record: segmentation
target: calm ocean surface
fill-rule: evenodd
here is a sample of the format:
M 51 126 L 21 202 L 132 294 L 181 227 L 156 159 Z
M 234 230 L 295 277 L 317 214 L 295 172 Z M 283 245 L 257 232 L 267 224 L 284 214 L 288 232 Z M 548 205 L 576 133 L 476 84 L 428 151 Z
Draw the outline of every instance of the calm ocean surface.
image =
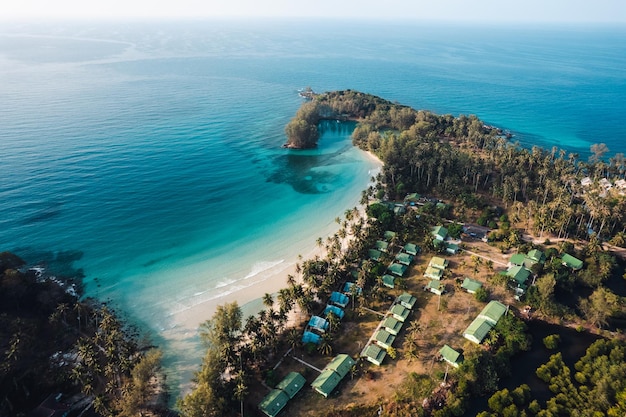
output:
M 356 203 L 378 165 L 350 145 L 351 125 L 328 125 L 318 150 L 302 153 L 282 149 L 284 127 L 302 102 L 296 91 L 308 85 L 318 91 L 353 88 L 415 107 L 451 114 L 475 114 L 488 123 L 511 130 L 522 145 L 558 146 L 587 157 L 591 143 L 605 142 L 613 153 L 626 151 L 626 27 L 470 27 L 428 24 L 394 24 L 303 21 L 56 24 L 15 24 L 0 26 L 0 250 L 12 250 L 30 261 L 45 261 L 58 272 L 84 270 L 88 295 L 109 301 L 129 318 L 153 330 L 174 368 L 198 364 L 200 357 L 194 331 L 198 321 L 180 321 L 180 313 L 204 307 L 207 319 L 222 296 L 278 275 L 315 246 L 315 238 L 334 231 L 334 219 Z

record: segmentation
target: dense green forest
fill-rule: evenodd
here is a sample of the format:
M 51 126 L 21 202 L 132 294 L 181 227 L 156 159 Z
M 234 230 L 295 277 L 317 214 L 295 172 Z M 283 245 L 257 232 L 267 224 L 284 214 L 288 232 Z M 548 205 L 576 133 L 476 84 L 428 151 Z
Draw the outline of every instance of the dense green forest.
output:
M 74 295 L 69 293 L 60 280 L 44 278 L 38 271 L 26 268 L 24 261 L 11 253 L 3 252 L 0 256 L 0 354 L 2 358 L 0 368 L 0 416 L 26 416 L 48 397 L 59 397 L 54 406 L 76 413 L 89 408 L 101 416 L 167 415 L 168 411 L 158 393 L 165 394 L 160 373 L 160 352 L 138 341 L 138 334 L 124 325 L 108 308 L 91 301 L 81 301 Z

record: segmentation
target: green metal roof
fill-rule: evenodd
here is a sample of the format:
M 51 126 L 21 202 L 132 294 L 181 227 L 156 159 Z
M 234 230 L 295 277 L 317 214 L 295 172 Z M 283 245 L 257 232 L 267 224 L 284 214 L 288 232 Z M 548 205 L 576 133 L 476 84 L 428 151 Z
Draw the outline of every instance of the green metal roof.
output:
M 389 240 L 393 239 L 396 235 L 396 232 L 390 231 L 385 231 L 384 234 L 384 238 L 385 240 Z
M 386 252 L 388 249 L 389 244 L 386 242 L 381 240 L 377 240 L 379 241 L 376 241 L 376 249 L 380 250 L 381 251 Z
M 406 253 L 401 252 L 397 254 L 395 258 L 398 262 L 405 265 L 408 265 L 412 262 L 414 258 L 413 256 Z
M 330 369 L 334 371 L 342 378 L 349 373 L 350 369 L 355 363 L 355 362 L 349 355 L 345 354 L 338 354 L 324 369 Z
M 410 310 L 399 304 L 397 304 L 392 307 L 391 312 L 396 319 L 402 322 L 406 321 L 406 319 L 408 316 L 410 312 Z
M 404 323 L 400 321 L 391 316 L 389 316 L 383 320 L 382 326 L 390 333 L 394 335 L 397 335 L 401 329 Z
M 440 280 L 433 279 L 427 284 L 426 289 L 427 289 L 436 294 L 442 295 L 445 290 L 445 287 L 441 282 Z
M 290 399 L 292 398 L 299 392 L 306 382 L 305 378 L 297 372 L 291 372 L 277 385 L 277 389 L 284 391 L 288 395 Z
M 382 252 L 376 249 L 369 249 L 368 253 L 369 259 L 371 259 L 377 261 L 381 258 Z
M 407 267 L 408 266 L 397 263 L 393 263 L 386 269 L 392 273 L 399 276 L 403 276 L 407 269 Z
M 492 325 L 486 320 L 477 316 L 470 324 L 463 334 L 464 337 L 472 342 L 480 344 L 485 337 L 491 329 Z
M 362 357 L 366 357 L 369 361 L 377 365 L 381 365 L 384 359 L 387 354 L 386 350 L 374 344 L 369 344 L 363 351 L 361 355 Z
M 486 305 L 481 312 L 478 317 L 482 318 L 490 322 L 494 327 L 499 320 L 507 311 L 507 307 L 501 303 L 497 301 L 493 300 Z
M 543 252 L 537 249 L 532 249 L 534 250 L 529 251 L 527 257 L 537 262 L 541 262 L 543 263 L 545 261 L 545 257 Z
M 417 300 L 416 297 L 415 297 L 407 292 L 405 292 L 398 296 L 397 301 L 398 302 L 405 307 L 409 309 L 413 308 Z
M 435 279 L 440 279 L 443 275 L 443 271 L 440 269 L 430 266 L 428 266 L 424 274 L 425 277 L 429 277 Z
M 324 369 L 320 375 L 315 379 L 311 385 L 315 390 L 325 397 L 329 396 L 339 383 L 341 380 L 343 378 L 331 369 Z
M 261 402 L 259 405 L 259 409 L 265 414 L 270 417 L 275 417 L 286 405 L 290 398 L 285 392 L 279 389 L 273 389 Z
M 573 269 L 576 270 L 581 269 L 583 266 L 583 261 L 580 260 L 566 253 L 561 256 L 561 258 L 562 262 L 568 267 Z
M 428 265 L 439 269 L 445 269 L 448 265 L 448 260 L 444 258 L 438 257 L 434 256 L 436 257 L 432 257 Z
M 513 255 L 512 255 L 510 259 L 510 262 L 511 264 L 520 266 L 523 265 L 526 258 L 526 255 L 523 253 L 517 253 Z
M 404 247 L 405 252 L 406 252 L 411 255 L 417 255 L 420 251 L 420 247 L 415 244 L 411 243 L 407 243 Z
M 446 344 L 439 350 L 439 354 L 442 356 L 445 361 L 456 367 L 458 367 L 459 359 L 461 358 L 461 354 Z
M 386 274 L 382 276 L 382 281 L 385 286 L 390 288 L 394 288 L 395 286 L 395 277 L 394 277 L 391 275 Z
M 395 336 L 390 333 L 387 330 L 383 329 L 379 329 L 374 336 L 374 338 L 382 347 L 386 348 L 392 346 L 392 345 L 395 340 Z
M 474 293 L 483 286 L 480 282 L 467 277 L 466 277 L 463 282 L 462 284 L 462 288 L 466 289 L 469 293 Z
M 530 275 L 530 271 L 528 271 L 525 267 L 516 265 L 512 267 L 507 270 L 506 275 L 514 279 L 520 285 L 525 283 Z
M 443 240 L 447 237 L 448 231 L 444 226 L 435 226 L 432 230 L 432 235 L 434 236 L 439 240 Z

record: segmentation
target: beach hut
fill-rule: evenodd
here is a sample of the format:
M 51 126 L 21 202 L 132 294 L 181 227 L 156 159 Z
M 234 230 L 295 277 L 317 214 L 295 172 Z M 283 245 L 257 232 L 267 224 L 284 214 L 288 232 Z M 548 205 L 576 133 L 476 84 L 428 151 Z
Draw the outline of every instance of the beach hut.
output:
M 356 295 L 361 295 L 362 289 L 352 282 L 346 282 L 343 287 L 342 292 L 347 295 L 349 295 L 353 293 L 353 288 Z
M 319 345 L 321 341 L 321 336 L 317 334 L 310 331 L 305 330 L 301 340 L 303 344 L 312 343 L 316 345 Z
M 433 267 L 438 269 L 445 270 L 449 264 L 447 259 L 439 257 L 432 257 L 429 263 L 429 266 Z
M 377 344 L 383 348 L 386 349 L 390 348 L 395 340 L 396 336 L 390 333 L 384 329 L 379 329 L 374 335 L 374 339 Z
M 381 259 L 382 253 L 382 252 L 376 249 L 369 249 L 368 254 L 369 259 L 371 260 L 378 261 Z
M 524 285 L 528 279 L 530 275 L 530 271 L 524 267 L 515 265 L 507 270 L 506 275 L 516 281 L 519 286 Z
M 415 296 L 412 295 L 407 292 L 403 293 L 397 297 L 396 302 L 409 309 L 413 309 L 417 300 Z
M 461 286 L 464 289 L 470 294 L 474 294 L 482 287 L 482 283 L 473 279 L 466 277 L 463 282 Z
M 433 278 L 423 289 L 431 292 L 437 295 L 442 295 L 445 291 L 445 285 L 440 282 L 442 281 L 434 279 Z
M 384 319 L 382 323 L 382 327 L 388 332 L 393 335 L 397 336 L 401 329 L 404 323 L 400 321 L 391 316 L 389 316 Z
M 393 240 L 396 237 L 397 233 L 392 231 L 385 231 L 384 234 L 384 240 L 387 241 Z
M 435 226 L 431 231 L 431 232 L 435 239 L 439 240 L 440 241 L 444 241 L 446 238 L 448 234 L 448 229 L 443 226 Z
M 526 255 L 523 253 L 517 253 L 513 255 L 512 255 L 508 263 L 512 266 L 523 266 L 526 258 Z
M 329 305 L 327 304 L 324 310 L 324 314 L 327 318 L 330 313 L 332 313 L 340 319 L 344 319 L 343 318 L 345 315 L 345 311 L 340 308 L 334 305 Z
M 527 257 L 532 260 L 539 263 L 544 263 L 546 258 L 545 259 L 545 254 L 541 251 L 537 249 L 532 249 L 534 250 L 529 251 Z
M 380 366 L 384 359 L 387 354 L 386 350 L 375 344 L 368 344 L 362 352 L 360 356 L 364 358 L 375 365 Z
M 449 242 L 445 242 L 446 252 L 452 254 L 456 254 L 459 252 L 460 248 L 458 244 Z
M 332 392 L 336 387 L 342 379 L 337 373 L 330 369 L 324 369 L 319 376 L 315 379 L 311 385 L 313 389 L 319 393 L 323 396 L 327 398 Z
M 486 305 L 478 316 L 478 317 L 483 319 L 489 322 L 493 326 L 495 326 L 501 317 L 507 312 L 508 308 L 503 304 L 497 301 L 493 300 Z
M 387 252 L 389 244 L 386 242 L 381 240 L 377 240 L 375 245 L 377 250 L 384 252 Z
M 412 262 L 414 258 L 413 256 L 406 253 L 400 252 L 396 255 L 395 259 L 400 263 L 408 266 Z
M 395 288 L 395 277 L 391 275 L 387 274 L 386 274 L 382 276 L 382 281 L 383 285 L 389 288 Z
M 409 313 L 410 315 L 410 310 L 406 308 L 400 304 L 396 304 L 391 308 L 390 312 L 393 317 L 399 321 L 403 322 L 404 323 L 408 317 Z
M 578 270 L 582 269 L 583 265 L 583 261 L 582 261 L 575 257 L 566 253 L 561 256 L 562 264 L 572 269 L 573 270 Z
M 266 415 L 269 417 L 275 417 L 285 406 L 290 399 L 288 395 L 283 391 L 279 389 L 273 389 L 268 395 L 263 398 L 259 405 L 259 409 Z
M 446 344 L 438 351 L 442 359 L 457 369 L 459 367 L 459 363 L 463 361 L 462 360 L 461 354 Z
M 330 302 L 331 303 L 338 306 L 342 308 L 344 308 L 348 305 L 349 301 L 349 299 L 346 295 L 335 291 L 331 293 L 330 300 L 329 298 Z
M 411 243 L 407 243 L 403 248 L 404 251 L 410 255 L 415 256 L 420 252 L 420 247 L 415 244 Z
M 351 368 L 356 362 L 347 354 L 338 354 L 324 369 L 330 369 L 337 373 L 341 378 L 345 377 L 349 372 Z
M 300 391 L 306 382 L 305 378 L 301 374 L 297 372 L 290 372 L 277 386 L 276 388 L 282 390 L 288 395 L 290 399 L 294 398 L 296 394 Z
M 386 269 L 391 273 L 401 277 L 402 276 L 403 276 L 407 269 L 407 267 L 408 266 L 397 263 L 393 263 Z
M 481 343 L 491 329 L 492 325 L 484 319 L 477 317 L 470 324 L 463 334 L 463 337 L 477 344 Z
M 328 328 L 329 324 L 327 320 L 321 317 L 317 316 L 312 316 L 308 323 L 308 327 L 317 330 L 321 332 L 325 332 Z
M 429 265 L 424 273 L 424 276 L 428 278 L 440 280 L 443 276 L 443 270 L 430 266 Z

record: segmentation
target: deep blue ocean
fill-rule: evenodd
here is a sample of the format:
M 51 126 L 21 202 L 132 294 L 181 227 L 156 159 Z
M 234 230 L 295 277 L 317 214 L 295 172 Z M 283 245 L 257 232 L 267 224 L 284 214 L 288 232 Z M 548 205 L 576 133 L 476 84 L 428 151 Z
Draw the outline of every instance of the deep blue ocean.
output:
M 53 273 L 84 271 L 87 295 L 109 302 L 126 317 L 148 329 L 165 351 L 175 379 L 184 380 L 201 359 L 195 329 L 220 303 L 237 299 L 242 305 L 281 285 L 300 254 L 307 256 L 314 248 L 316 238 L 336 231 L 334 219 L 356 204 L 379 164 L 349 144 L 352 125 L 327 124 L 318 150 L 301 152 L 282 149 L 284 127 L 302 102 L 296 90 L 309 86 L 318 91 L 353 88 L 418 108 L 453 114 L 475 114 L 488 123 L 511 131 L 523 146 L 559 147 L 587 158 L 591 144 L 605 142 L 612 153 L 626 151 L 626 28 L 613 26 L 463 26 L 447 24 L 292 20 L 288 21 L 238 21 L 3 24 L 0 28 L 0 250 L 12 250 L 31 262 L 43 262 Z

